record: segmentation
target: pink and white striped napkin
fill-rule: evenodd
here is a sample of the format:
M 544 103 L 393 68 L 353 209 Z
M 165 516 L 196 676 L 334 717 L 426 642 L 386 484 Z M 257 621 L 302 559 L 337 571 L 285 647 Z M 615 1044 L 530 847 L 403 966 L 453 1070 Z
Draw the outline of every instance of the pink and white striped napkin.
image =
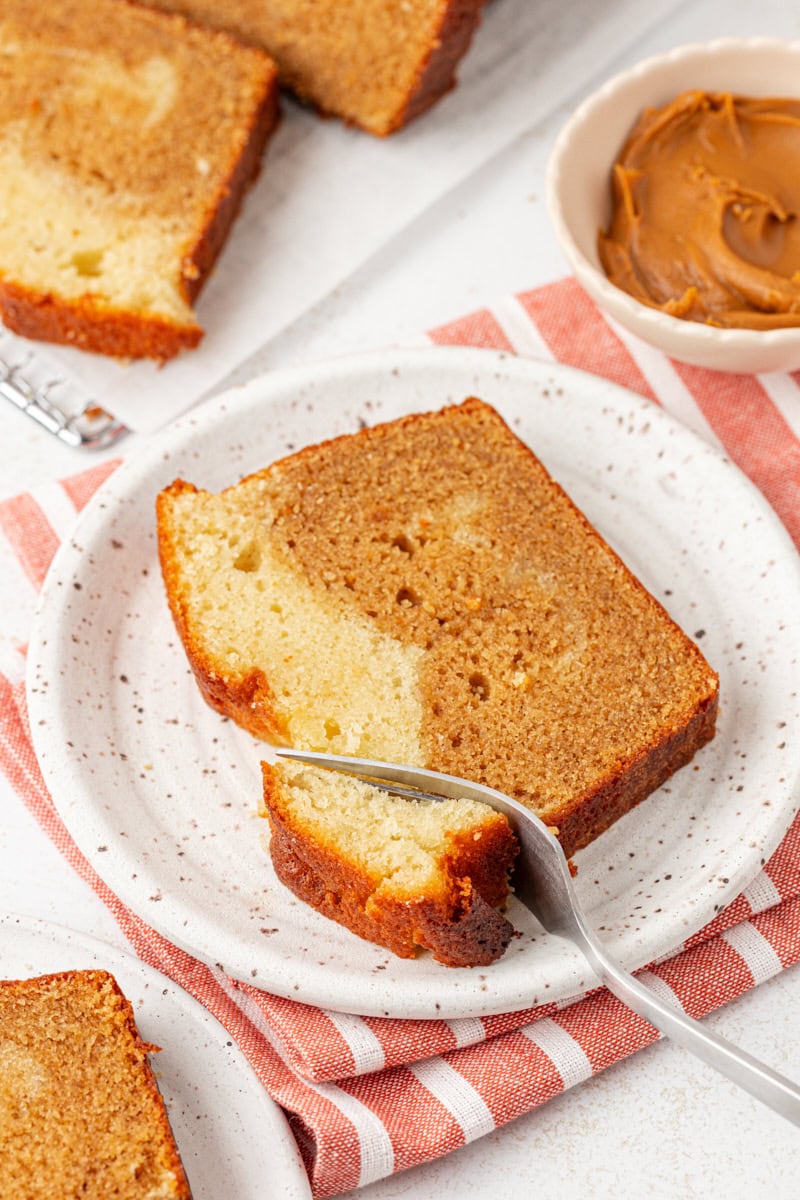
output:
M 137 954 L 190 991 L 227 1027 L 270 1094 L 285 1108 L 301 1149 L 315 1197 L 328 1197 L 443 1155 L 517 1117 L 656 1039 L 655 1031 L 602 989 L 568 1004 L 550 1004 L 520 1013 L 475 1019 L 406 1021 L 329 1012 L 286 1000 L 235 981 L 177 949 L 126 909 L 90 866 L 68 834 L 45 787 L 33 753 L 27 723 L 20 646 L 17 666 L 0 675 L 0 762 L 18 794 L 65 857 L 108 906 Z M 604 376 L 653 400 L 722 449 L 751 477 L 800 545 L 800 382 L 794 374 L 750 378 L 712 373 L 670 361 L 609 324 L 571 278 L 512 297 L 430 333 L 435 343 L 484 346 L 567 363 Z M 800 959 L 800 817 L 773 857 L 746 891 L 705 928 L 648 971 L 693 1015 L 699 1018 Z M 0 527 L 19 577 L 0 584 L 15 592 L 9 603 L 29 605 L 70 522 L 115 465 L 110 464 L 0 503 Z

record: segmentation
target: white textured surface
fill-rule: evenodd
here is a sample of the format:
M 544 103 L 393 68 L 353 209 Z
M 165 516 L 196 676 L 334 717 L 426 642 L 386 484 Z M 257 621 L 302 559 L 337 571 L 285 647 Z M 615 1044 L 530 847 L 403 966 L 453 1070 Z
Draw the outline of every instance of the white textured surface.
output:
M 795 1200 L 797 1194 L 798 1132 L 670 1043 L 661 1042 L 509 1126 L 440 1161 L 359 1190 L 354 1200 L 499 1200 L 706 1200 L 712 1196 L 730 1200 Z M 464 186 L 442 201 L 283 336 L 264 348 L 237 376 L 244 380 L 267 368 L 415 338 L 420 331 L 515 290 L 532 287 L 567 271 L 543 208 L 542 189 L 547 152 L 568 109 L 562 108 L 552 119 L 524 137 Z M 60 857 L 0 775 L 0 898 L 3 908 L 32 912 L 98 934 L 120 946 L 124 943 L 113 918 Z M 575 99 L 616 70 L 674 45 L 723 34 L 800 36 L 800 8 L 780 0 L 700 0 L 678 6 L 675 16 L 624 50 L 597 43 L 594 78 L 572 78 Z M 800 968 L 782 973 L 708 1020 L 713 1028 L 795 1079 L 800 1079 Z M 0 469 L 0 491 L 5 494 L 75 471 L 87 464 L 8 406 L 0 405 L 0 436 L 6 449 Z M 20 580 L 18 603 L 5 617 L 23 640 L 32 597 Z M 140 439 L 129 439 L 122 447 L 131 454 Z M 800 429 L 800 411 L 786 416 Z

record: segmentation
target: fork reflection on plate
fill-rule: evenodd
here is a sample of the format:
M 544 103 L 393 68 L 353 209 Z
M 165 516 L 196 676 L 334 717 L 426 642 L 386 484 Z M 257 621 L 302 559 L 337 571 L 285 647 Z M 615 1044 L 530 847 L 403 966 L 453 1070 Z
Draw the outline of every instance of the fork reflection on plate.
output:
M 547 933 L 570 940 L 582 953 L 600 982 L 633 1012 L 784 1117 L 800 1126 L 800 1087 L 750 1055 L 710 1031 L 628 972 L 608 954 L 596 935 L 580 905 L 565 855 L 555 836 L 539 818 L 515 800 L 491 788 L 434 771 L 374 760 L 282 748 L 275 749 L 279 758 L 350 774 L 401 797 L 436 801 L 445 798 L 466 798 L 485 803 L 506 816 L 521 846 L 513 885 L 517 898 L 533 913 Z

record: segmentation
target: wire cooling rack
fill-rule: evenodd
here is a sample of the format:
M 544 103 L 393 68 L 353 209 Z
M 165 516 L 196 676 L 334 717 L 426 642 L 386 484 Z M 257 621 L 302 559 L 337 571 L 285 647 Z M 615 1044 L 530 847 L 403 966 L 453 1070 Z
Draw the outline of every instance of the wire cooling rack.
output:
M 109 446 L 127 433 L 129 429 L 95 402 L 80 395 L 74 384 L 52 376 L 52 372 L 30 352 L 20 355 L 19 342 L 0 330 L 0 394 L 45 429 L 70 447 L 87 450 L 98 450 Z

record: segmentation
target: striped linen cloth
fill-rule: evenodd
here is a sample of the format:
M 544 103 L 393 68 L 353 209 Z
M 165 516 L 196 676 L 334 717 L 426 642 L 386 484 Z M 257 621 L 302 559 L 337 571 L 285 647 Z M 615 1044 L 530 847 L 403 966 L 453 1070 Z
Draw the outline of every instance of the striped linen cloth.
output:
M 412 1021 L 373 1018 L 316 1009 L 260 991 L 196 960 L 153 931 L 123 905 L 88 864 L 62 824 L 38 770 L 27 727 L 23 678 L 24 647 L 8 649 L 7 638 L 0 659 L 0 761 L 15 789 L 61 852 L 108 906 L 136 953 L 191 992 L 227 1027 L 272 1097 L 285 1109 L 300 1146 L 315 1197 L 331 1196 L 443 1155 L 499 1127 L 655 1040 L 656 1032 L 604 990 L 519 1013 L 471 1019 Z M 800 544 L 800 380 L 791 374 L 757 378 L 713 373 L 672 362 L 611 325 L 570 278 L 501 301 L 429 334 L 434 343 L 490 347 L 565 363 L 594 372 L 652 399 L 724 451 L 751 477 Z M 800 959 L 800 817 L 753 884 L 706 927 L 643 973 L 649 983 L 699 1018 Z M 60 541 L 70 530 L 76 515 L 116 464 L 107 464 L 0 504 L 3 613 L 28 611 Z

